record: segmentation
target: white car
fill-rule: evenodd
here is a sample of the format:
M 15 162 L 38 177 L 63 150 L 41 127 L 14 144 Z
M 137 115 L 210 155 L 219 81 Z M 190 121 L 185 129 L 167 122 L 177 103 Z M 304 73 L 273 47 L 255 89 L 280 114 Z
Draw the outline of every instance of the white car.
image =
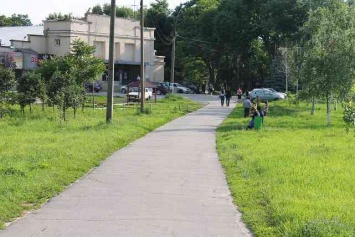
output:
M 128 101 L 138 101 L 141 95 L 141 92 L 137 90 L 135 90 L 133 91 L 128 93 Z M 144 95 L 146 100 L 150 100 L 152 97 L 152 92 L 153 92 L 152 88 L 145 88 L 145 92 Z
M 171 90 L 178 93 L 186 93 L 184 94 L 190 93 L 190 89 L 181 85 L 178 83 L 167 83 L 169 88 L 171 89 L 169 90 Z
M 267 89 L 274 92 L 279 94 L 285 98 L 287 97 L 287 94 L 282 92 L 277 92 L 275 89 L 271 88 L 265 88 L 263 89 Z
M 274 92 L 268 89 L 264 88 L 256 88 L 249 92 L 249 96 L 252 101 L 257 97 L 262 101 L 270 100 L 274 100 L 285 99 L 285 96 L 276 92 Z
M 127 90 L 127 86 L 126 85 L 122 85 L 120 89 L 120 92 L 124 94 L 126 94 Z

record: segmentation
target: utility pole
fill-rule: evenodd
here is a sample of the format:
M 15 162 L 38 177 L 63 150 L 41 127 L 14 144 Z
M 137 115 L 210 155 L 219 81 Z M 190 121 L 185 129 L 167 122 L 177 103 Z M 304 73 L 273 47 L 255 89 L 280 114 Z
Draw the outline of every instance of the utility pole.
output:
M 172 44 L 172 48 L 171 63 L 171 74 L 170 79 L 171 83 L 174 83 L 174 75 L 175 59 L 175 49 L 176 33 L 176 29 L 174 32 L 174 36 Z M 174 86 L 172 86 L 172 90 L 171 93 L 175 92 L 174 91 Z
M 133 6 L 134 14 L 134 19 L 136 19 L 136 6 L 138 5 L 135 4 L 135 0 L 134 0 L 134 4 L 131 6 Z
M 116 2 L 115 0 L 111 0 L 111 6 L 110 27 L 109 47 L 109 51 L 108 76 L 108 84 L 107 99 L 106 120 L 107 123 L 112 123 L 113 111 L 113 100 L 114 80 L 114 32 L 115 28 L 116 8 Z
M 145 93 L 145 83 L 144 64 L 144 34 L 143 36 L 144 30 L 144 23 L 143 0 L 141 0 L 141 5 L 140 12 L 141 16 L 140 23 L 140 32 L 141 50 L 141 63 L 140 67 L 141 79 L 141 112 L 144 112 Z

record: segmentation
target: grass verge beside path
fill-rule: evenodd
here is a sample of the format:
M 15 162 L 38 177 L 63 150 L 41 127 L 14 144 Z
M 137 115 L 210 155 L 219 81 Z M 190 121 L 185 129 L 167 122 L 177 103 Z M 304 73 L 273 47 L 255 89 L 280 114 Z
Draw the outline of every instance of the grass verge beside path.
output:
M 225 170 L 229 186 L 236 204 L 243 213 L 243 219 L 256 236 L 355 236 L 355 138 L 354 133 L 347 134 L 343 126 L 341 108 L 337 111 L 332 111 L 332 127 L 326 126 L 326 116 L 325 105 L 319 104 L 315 115 L 310 115 L 310 105 L 289 106 L 286 101 L 279 101 L 270 103 L 270 114 L 265 118 L 263 130 L 258 131 L 244 130 L 249 120 L 242 118 L 243 111 L 240 104 L 220 127 L 217 132 L 217 147 L 221 163 Z
M 147 114 L 136 113 L 139 107 L 132 106 L 122 107 L 115 107 L 112 124 L 105 124 L 106 110 L 94 110 L 86 108 L 83 112 L 79 111 L 76 119 L 72 119 L 72 112 L 68 110 L 67 122 L 60 121 L 58 111 L 53 112 L 52 108 L 47 108 L 43 114 L 39 105 L 31 114 L 28 110 L 23 116 L 18 110 L 13 110 L 12 115 L 0 120 L 0 229 L 4 227 L 4 223 L 8 222 L 28 211 L 37 208 L 49 198 L 53 197 L 90 170 L 115 151 L 123 147 L 160 126 L 176 118 L 201 107 L 201 105 L 178 96 L 170 96 L 163 100 L 159 100 L 156 104 L 146 104 Z

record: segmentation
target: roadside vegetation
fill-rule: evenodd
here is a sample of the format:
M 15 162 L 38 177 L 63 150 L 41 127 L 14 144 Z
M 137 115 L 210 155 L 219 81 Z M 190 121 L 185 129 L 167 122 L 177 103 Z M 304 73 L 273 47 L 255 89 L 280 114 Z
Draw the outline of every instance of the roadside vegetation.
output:
M 75 119 L 70 107 L 66 122 L 62 120 L 57 110 L 47 109 L 43 111 L 41 105 L 33 105 L 30 113 L 28 106 L 25 113 L 21 112 L 20 106 L 13 106 L 8 114 L 0 120 L 0 229 L 4 227 L 4 223 L 11 221 L 28 211 L 39 207 L 50 198 L 54 196 L 81 177 L 114 152 L 171 120 L 201 107 L 201 105 L 174 95 L 169 95 L 165 99 L 157 101 L 157 103 L 147 103 L 147 113 L 140 113 L 138 105 L 115 106 L 112 124 L 107 124 L 104 120 L 106 109 L 93 109 L 88 107 L 84 110 L 78 110 Z
M 220 160 L 225 170 L 234 201 L 243 214 L 243 219 L 256 236 L 355 236 L 355 155 L 354 151 L 355 137 L 354 129 L 347 132 L 344 123 L 344 110 L 340 109 L 332 112 L 333 118 L 332 126 L 327 125 L 327 119 L 324 115 L 327 111 L 327 102 L 317 103 L 314 115 L 310 114 L 312 103 L 301 102 L 297 105 L 290 105 L 289 101 L 279 101 L 270 103 L 269 114 L 265 119 L 263 128 L 258 131 L 245 129 L 249 119 L 243 119 L 243 108 L 239 105 L 217 131 L 217 146 Z

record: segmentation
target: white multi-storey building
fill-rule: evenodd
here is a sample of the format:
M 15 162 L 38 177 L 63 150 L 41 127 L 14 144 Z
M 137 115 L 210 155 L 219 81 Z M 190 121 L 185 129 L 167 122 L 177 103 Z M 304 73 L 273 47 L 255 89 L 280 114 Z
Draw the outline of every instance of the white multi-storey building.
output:
M 62 56 L 70 52 L 71 48 L 71 44 L 75 39 L 80 39 L 89 44 L 96 47 L 95 56 L 108 62 L 109 52 L 110 17 L 92 14 L 86 14 L 85 19 L 57 20 L 48 20 L 44 21 L 43 30 L 43 35 L 35 35 L 29 34 L 26 40 L 11 40 L 11 48 L 28 49 L 38 52 L 40 59 L 47 55 L 55 55 Z M 116 18 L 115 27 L 115 48 L 114 52 L 115 68 L 115 86 L 124 85 L 137 79 L 138 75 L 140 74 L 141 56 L 140 52 L 141 48 L 140 35 L 140 22 L 136 20 L 121 18 Z M 161 82 L 164 80 L 164 57 L 155 55 L 154 44 L 154 28 L 144 28 L 144 61 L 145 75 L 147 80 Z M 107 77 L 103 76 L 101 80 L 105 81 Z

